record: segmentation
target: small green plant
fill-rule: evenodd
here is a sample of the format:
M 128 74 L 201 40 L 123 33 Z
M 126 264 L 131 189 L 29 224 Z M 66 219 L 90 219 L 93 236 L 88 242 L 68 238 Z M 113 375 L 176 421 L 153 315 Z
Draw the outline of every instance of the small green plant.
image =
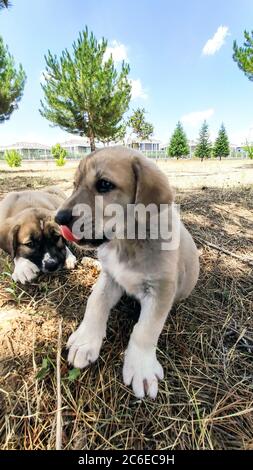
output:
M 42 360 L 42 362 L 41 367 L 36 376 L 36 379 L 39 381 L 43 380 L 50 372 L 51 368 L 52 365 L 50 360 L 48 357 L 44 357 Z
M 247 154 L 247 156 L 251 159 L 253 159 L 253 143 L 249 143 L 247 140 L 243 148 L 243 149 Z
M 55 161 L 57 166 L 64 166 L 66 162 L 67 151 L 63 148 L 62 148 L 60 144 L 56 144 L 51 148 L 51 152 Z
M 56 158 L 56 165 L 60 167 L 65 165 L 66 161 L 65 157 L 61 155 L 57 160 Z
M 11 167 L 20 167 L 22 162 L 22 157 L 20 154 L 17 150 L 9 150 L 5 151 L 4 157 L 7 164 Z
M 15 302 L 19 305 L 23 296 L 26 292 L 21 288 L 19 287 L 15 281 L 13 281 L 12 276 L 10 272 L 10 268 L 11 269 L 9 265 L 6 265 L 5 269 L 0 275 L 0 280 L 9 280 L 9 284 L 4 288 L 4 292 L 5 292 L 11 295 L 11 300 Z
M 77 380 L 81 374 L 81 372 L 79 368 L 74 368 L 70 370 L 69 369 L 68 378 L 67 376 L 68 381 L 73 382 Z

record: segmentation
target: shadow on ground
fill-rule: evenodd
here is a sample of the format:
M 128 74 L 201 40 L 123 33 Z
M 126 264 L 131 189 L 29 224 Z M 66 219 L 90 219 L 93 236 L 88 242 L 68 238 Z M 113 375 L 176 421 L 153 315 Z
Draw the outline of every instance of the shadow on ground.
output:
M 15 191 L 21 191 L 27 189 L 40 189 L 46 186 L 52 185 L 52 179 L 44 177 L 28 177 L 30 178 L 19 176 L 15 176 L 10 178 L 7 176 L 0 179 L 0 198 L 4 197 L 8 192 Z M 65 180 L 54 180 L 54 185 L 62 184 Z

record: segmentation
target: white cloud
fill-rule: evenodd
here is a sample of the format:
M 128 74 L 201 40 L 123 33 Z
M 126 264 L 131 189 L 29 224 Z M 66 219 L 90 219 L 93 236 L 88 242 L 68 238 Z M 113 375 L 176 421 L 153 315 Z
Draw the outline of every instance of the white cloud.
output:
M 107 61 L 111 54 L 114 61 L 117 62 L 127 61 L 128 59 L 127 51 L 127 47 L 123 44 L 117 41 L 118 40 L 113 40 L 107 48 L 104 55 L 104 61 Z
M 208 40 L 204 46 L 202 52 L 203 55 L 212 55 L 214 54 L 221 48 L 225 41 L 226 36 L 229 34 L 229 28 L 226 26 L 221 26 L 223 25 L 219 26 L 212 38 L 208 39 Z
M 188 124 L 195 127 L 196 126 L 203 122 L 205 119 L 209 119 L 214 113 L 214 109 L 213 108 L 209 108 L 209 109 L 202 111 L 200 111 L 192 112 L 182 116 L 180 120 L 185 124 Z
M 132 100 L 140 98 L 143 99 L 147 99 L 148 97 L 148 96 L 142 84 L 140 79 L 129 79 L 130 82 L 132 86 L 131 95 Z

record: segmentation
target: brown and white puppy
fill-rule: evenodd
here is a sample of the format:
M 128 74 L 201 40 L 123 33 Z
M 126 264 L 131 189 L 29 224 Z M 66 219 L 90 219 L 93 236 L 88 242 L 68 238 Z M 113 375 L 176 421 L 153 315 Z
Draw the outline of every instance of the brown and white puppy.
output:
M 141 398 L 146 394 L 155 399 L 158 389 L 158 379 L 163 379 L 163 369 L 156 356 L 157 342 L 169 312 L 174 303 L 189 296 L 198 279 L 199 273 L 199 258 L 196 246 L 190 234 L 180 220 L 178 213 L 173 206 L 173 194 L 166 176 L 158 169 L 157 165 L 136 151 L 118 146 L 99 150 L 82 160 L 76 173 L 73 193 L 63 204 L 57 213 L 56 220 L 62 226 L 62 232 L 67 239 L 75 240 L 80 245 L 87 243 L 101 244 L 97 253 L 103 269 L 88 301 L 84 318 L 79 327 L 70 337 L 67 345 L 69 349 L 68 361 L 76 367 L 84 367 L 98 358 L 103 339 L 106 334 L 106 325 L 110 310 L 117 303 L 124 292 L 138 299 L 141 305 L 140 317 L 134 328 L 125 354 L 123 370 L 124 383 L 132 386 L 135 395 Z M 95 199 L 98 195 L 102 197 L 105 210 L 111 204 L 119 204 L 125 214 L 128 205 L 142 204 L 147 208 L 151 203 L 168 213 L 168 229 L 172 230 L 173 225 L 179 227 L 178 243 L 172 249 L 164 250 L 161 246 L 167 238 L 159 235 L 156 240 L 147 235 L 147 239 L 107 239 L 106 233 L 102 233 L 100 239 L 94 240 L 94 219 L 88 216 L 82 223 L 86 230 L 91 225 L 92 238 L 79 239 L 74 230 L 76 207 L 84 203 L 90 207 L 93 216 L 95 209 Z M 104 222 L 108 222 L 109 215 L 104 216 Z
M 14 260 L 15 268 L 12 276 L 13 280 L 23 283 L 32 281 L 40 271 L 45 272 L 52 272 L 65 266 L 69 268 L 74 268 L 76 261 L 75 256 L 70 252 L 60 232 L 59 227 L 55 222 L 54 218 L 56 211 L 66 198 L 63 192 L 55 188 L 49 188 L 42 190 L 33 190 L 9 193 L 0 203 L 0 248 L 9 254 Z

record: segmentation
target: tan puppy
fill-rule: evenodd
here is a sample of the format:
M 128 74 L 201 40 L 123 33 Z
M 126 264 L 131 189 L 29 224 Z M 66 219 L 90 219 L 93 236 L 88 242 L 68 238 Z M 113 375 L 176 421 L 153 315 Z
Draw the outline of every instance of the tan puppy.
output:
M 163 379 L 163 369 L 156 356 L 157 342 L 165 321 L 174 302 L 188 297 L 198 280 L 199 270 L 199 261 L 198 252 L 192 237 L 181 222 L 178 213 L 173 206 L 173 193 L 166 177 L 153 162 L 147 159 L 137 151 L 117 146 L 99 150 L 82 160 L 77 171 L 72 196 L 64 202 L 56 216 L 56 221 L 62 226 L 62 232 L 67 239 L 75 239 L 79 245 L 86 243 L 102 244 L 98 250 L 98 257 L 102 265 L 102 272 L 88 300 L 84 318 L 80 326 L 70 337 L 68 343 L 69 353 L 68 360 L 76 367 L 84 367 L 98 358 L 103 339 L 106 334 L 106 326 L 109 313 L 112 307 L 118 302 L 124 291 L 138 299 L 141 305 L 140 317 L 132 332 L 124 360 L 123 375 L 124 383 L 132 386 L 135 395 L 141 398 L 146 394 L 155 399 L 158 389 L 158 379 Z M 141 203 L 146 207 L 153 203 L 159 210 L 159 215 L 168 215 L 167 227 L 171 233 L 175 226 L 179 228 L 175 243 L 164 249 L 164 243 L 170 239 L 165 235 L 160 235 L 154 240 L 151 236 L 151 228 L 147 233 L 146 239 L 121 239 L 117 238 L 109 239 L 105 231 L 94 241 L 95 225 L 94 218 L 96 205 L 95 196 L 103 197 L 104 212 L 102 216 L 105 224 L 112 218 L 108 213 L 109 204 L 117 204 L 126 215 L 128 205 L 136 207 Z M 79 219 L 76 216 L 78 204 L 86 203 L 91 209 L 91 215 L 84 217 L 83 225 L 86 234 L 90 227 L 91 238 L 81 239 L 74 229 Z M 136 221 L 136 213 L 129 222 L 131 227 Z M 123 232 L 126 234 L 126 224 Z
M 15 268 L 12 276 L 13 280 L 23 283 L 32 281 L 40 271 L 45 272 L 52 272 L 65 266 L 69 268 L 73 268 L 76 262 L 76 258 L 69 250 L 59 230 L 59 226 L 54 221 L 55 212 L 64 201 L 66 197 L 63 192 L 55 188 L 49 188 L 39 191 L 26 191 L 9 193 L 0 203 L 0 247 L 14 259 Z

